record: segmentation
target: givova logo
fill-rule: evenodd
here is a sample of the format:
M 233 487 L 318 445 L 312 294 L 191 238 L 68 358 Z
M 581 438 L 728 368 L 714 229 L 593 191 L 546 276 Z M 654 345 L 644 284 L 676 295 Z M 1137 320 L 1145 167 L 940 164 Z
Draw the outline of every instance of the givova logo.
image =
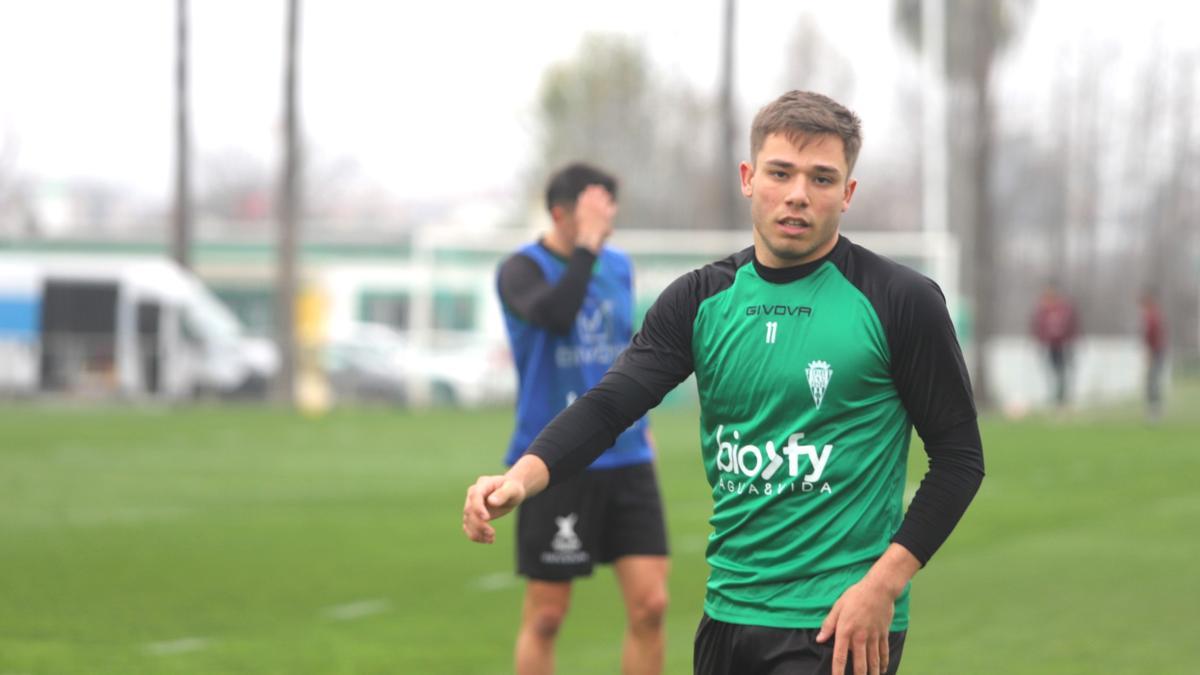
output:
M 613 320 L 614 309 L 612 300 L 605 300 L 598 303 L 590 298 L 586 298 L 576 318 L 576 324 L 581 341 L 587 344 L 601 344 L 611 342 L 613 330 Z
M 586 365 L 598 364 L 606 366 L 612 363 L 624 345 L 616 343 L 615 304 L 610 300 L 596 301 L 587 297 L 576 318 L 575 324 L 578 343 L 559 345 L 555 351 L 555 362 L 559 368 L 574 368 Z
M 834 450 L 833 444 L 824 444 L 820 450 L 813 444 L 799 444 L 806 434 L 799 432 L 790 434 L 785 445 L 778 448 L 772 439 L 761 446 L 743 442 L 739 431 L 732 429 L 727 437 L 725 425 L 719 425 L 716 434 L 717 447 L 716 460 L 717 468 L 727 474 L 733 474 L 733 478 L 722 478 L 720 487 L 730 492 L 768 495 L 796 491 L 796 480 L 783 482 L 784 478 L 801 478 L 800 492 L 810 492 L 816 490 L 823 493 L 833 493 L 828 481 L 818 485 Z M 801 476 L 802 458 L 805 473 Z M 786 467 L 786 474 L 779 473 Z M 777 477 L 780 481 L 772 484 Z

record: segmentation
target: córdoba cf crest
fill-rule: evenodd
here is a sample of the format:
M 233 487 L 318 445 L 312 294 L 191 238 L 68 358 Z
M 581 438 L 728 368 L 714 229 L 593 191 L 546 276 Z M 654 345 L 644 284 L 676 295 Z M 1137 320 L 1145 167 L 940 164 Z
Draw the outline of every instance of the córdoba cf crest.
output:
M 815 405 L 818 409 L 822 402 L 832 375 L 832 370 L 830 364 L 821 360 L 809 362 L 806 372 L 808 382 Z

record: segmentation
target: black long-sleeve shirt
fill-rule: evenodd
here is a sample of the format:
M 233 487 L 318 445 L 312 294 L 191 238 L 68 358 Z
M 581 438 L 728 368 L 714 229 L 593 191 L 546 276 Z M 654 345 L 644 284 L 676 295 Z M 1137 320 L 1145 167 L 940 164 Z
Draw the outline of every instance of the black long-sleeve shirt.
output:
M 502 302 L 524 320 L 561 335 L 569 333 L 586 295 L 596 255 L 585 247 L 576 247 L 568 261 L 565 272 L 556 284 L 549 283 L 536 262 L 528 257 L 519 253 L 514 254 L 502 263 L 499 272 L 499 291 Z

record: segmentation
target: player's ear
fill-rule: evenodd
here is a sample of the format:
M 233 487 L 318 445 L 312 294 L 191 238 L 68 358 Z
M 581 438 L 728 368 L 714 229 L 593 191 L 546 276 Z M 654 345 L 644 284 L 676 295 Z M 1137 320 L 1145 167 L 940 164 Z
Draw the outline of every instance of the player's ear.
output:
M 752 181 L 754 174 L 754 167 L 744 161 L 739 164 L 739 170 L 742 194 L 746 197 L 752 197 L 753 193 Z
M 844 195 L 842 207 L 842 212 L 847 211 L 849 207 L 857 185 L 857 180 L 852 178 L 847 180 Z
M 569 215 L 567 209 L 561 205 L 556 205 L 550 208 L 550 213 L 551 219 L 555 226 L 562 226 L 566 221 Z

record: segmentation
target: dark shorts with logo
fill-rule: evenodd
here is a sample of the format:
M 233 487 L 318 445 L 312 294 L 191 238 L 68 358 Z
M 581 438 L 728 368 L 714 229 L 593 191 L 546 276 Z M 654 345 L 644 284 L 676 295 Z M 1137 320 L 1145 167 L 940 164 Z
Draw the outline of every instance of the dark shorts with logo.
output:
M 701 619 L 695 638 L 693 664 L 694 675 L 828 675 L 832 672 L 834 642 L 817 643 L 816 639 L 819 629 L 791 629 L 732 624 L 713 619 L 706 614 Z M 907 631 L 889 633 L 889 665 L 886 675 L 894 675 L 898 669 Z M 845 674 L 850 675 L 854 672 L 852 660 L 848 659 Z
M 518 508 L 516 532 L 518 573 L 535 580 L 562 581 L 591 574 L 596 563 L 608 563 L 627 555 L 667 555 L 668 551 L 663 509 L 653 463 L 646 463 L 612 469 L 588 470 L 535 496 Z

